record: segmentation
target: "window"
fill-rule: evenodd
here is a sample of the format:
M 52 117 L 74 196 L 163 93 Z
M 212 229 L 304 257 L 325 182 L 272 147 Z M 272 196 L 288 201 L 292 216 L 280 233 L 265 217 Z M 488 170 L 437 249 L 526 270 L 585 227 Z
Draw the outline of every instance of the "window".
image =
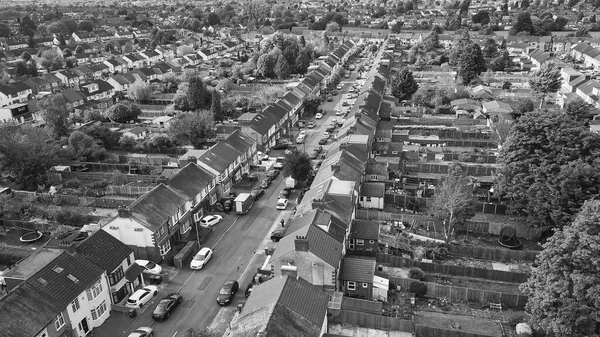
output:
M 368 286 L 368 283 L 362 283 L 362 287 L 365 288 L 369 287 Z
M 374 244 L 375 242 L 375 240 L 369 240 L 369 244 Z
M 92 301 L 93 300 L 101 294 L 102 290 L 102 286 L 100 281 L 99 279 L 96 283 L 86 290 L 88 301 Z
M 371 202 L 371 197 L 365 197 L 365 201 L 367 202 Z
M 189 221 L 185 223 L 184 223 L 180 229 L 180 233 L 183 234 L 184 234 L 190 230 L 191 229 L 191 225 Z
M 160 256 L 161 255 L 166 255 L 171 249 L 171 245 L 169 240 L 167 240 L 163 245 L 159 247 Z
M 369 178 L 370 180 L 374 180 L 376 181 L 378 180 L 378 176 L 376 175 L 370 175 Z
M 162 226 L 158 229 L 157 233 L 157 237 L 158 237 L 162 236 L 165 232 L 164 226 L 163 228 Z
M 80 304 L 79 303 L 78 298 L 75 298 L 71 303 L 71 307 L 73 312 L 75 312 L 80 308 Z
M 56 318 L 54 322 L 56 330 L 58 331 L 65 325 L 65 321 L 62 313 L 60 313 Z
M 121 265 L 117 270 L 109 275 L 109 282 L 111 286 L 116 284 L 124 277 L 124 273 L 123 268 Z
M 356 244 L 359 245 L 364 245 L 364 239 L 356 239 Z
M 352 281 L 348 281 L 347 288 L 349 290 L 356 290 L 356 282 Z
M 104 301 L 96 308 L 91 310 L 92 319 L 95 320 L 96 320 L 102 316 L 107 310 L 107 307 L 105 301 Z

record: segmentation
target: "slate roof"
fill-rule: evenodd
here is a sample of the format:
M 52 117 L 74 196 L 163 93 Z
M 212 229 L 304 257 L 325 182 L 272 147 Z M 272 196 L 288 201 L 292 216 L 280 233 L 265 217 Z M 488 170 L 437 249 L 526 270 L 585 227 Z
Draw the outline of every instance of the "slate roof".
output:
M 0 337 L 26 337 L 35 336 L 49 324 L 51 323 L 61 310 L 41 291 L 25 283 L 24 282 L 0 300 L 0 331 Z
M 189 163 L 175 174 L 168 182 L 169 186 L 181 192 L 191 199 L 195 197 L 214 179 L 214 175 L 194 163 Z
M 361 220 L 355 219 L 352 223 L 350 237 L 355 238 L 369 240 L 379 240 L 379 224 L 377 221 L 365 220 Z
M 224 172 L 229 166 L 232 163 L 238 158 L 243 151 L 246 151 L 253 142 L 251 138 L 242 133 L 238 130 L 235 130 L 229 137 L 213 146 L 210 150 L 206 151 L 203 155 L 198 158 L 198 161 L 207 165 L 220 174 Z
M 161 183 L 153 189 L 135 200 L 130 206 L 132 217 L 138 220 L 144 226 L 152 231 L 155 231 L 169 220 L 172 215 L 176 213 L 180 206 L 186 203 L 188 199 L 185 195 Z
M 383 198 L 385 194 L 385 184 L 381 182 L 364 182 L 361 186 L 360 190 L 360 194 L 361 196 L 370 197 L 376 197 Z
M 67 252 L 64 252 L 55 259 L 29 278 L 25 283 L 43 293 L 50 299 L 55 307 L 63 309 L 76 297 L 83 292 L 99 279 L 104 272 L 101 268 L 89 261 L 84 257 L 76 254 L 72 255 Z
M 375 270 L 376 263 L 375 259 L 371 258 L 346 257 L 342 259 L 340 279 L 344 281 L 352 281 L 364 283 L 373 283 L 373 278 Z
M 74 90 L 75 89 L 69 88 L 64 90 L 61 93 L 65 99 L 69 102 L 74 102 L 79 101 L 84 99 L 84 97 L 82 93 Z
M 254 287 L 251 295 L 241 311 L 239 319 L 233 325 L 230 336 L 255 336 L 258 332 L 263 331 L 265 336 L 295 336 L 318 337 L 325 320 L 328 298 L 327 293 L 303 279 L 287 276 L 270 280 Z
M 129 257 L 133 251 L 130 247 L 126 245 L 105 231 L 100 230 L 77 246 L 76 251 L 82 255 L 109 274 L 114 270 L 121 265 L 123 261 Z

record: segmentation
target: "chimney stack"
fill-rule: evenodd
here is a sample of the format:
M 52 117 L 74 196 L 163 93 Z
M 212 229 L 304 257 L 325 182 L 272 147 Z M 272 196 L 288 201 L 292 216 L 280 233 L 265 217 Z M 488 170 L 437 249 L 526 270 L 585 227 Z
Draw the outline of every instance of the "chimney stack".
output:
M 118 209 L 118 216 L 121 218 L 129 218 L 130 216 L 130 212 L 131 212 L 129 207 L 127 206 L 119 206 Z
M 295 250 L 297 251 L 304 252 L 308 252 L 309 248 L 309 243 L 307 237 L 303 236 L 296 236 L 296 238 L 294 242 L 295 244 Z

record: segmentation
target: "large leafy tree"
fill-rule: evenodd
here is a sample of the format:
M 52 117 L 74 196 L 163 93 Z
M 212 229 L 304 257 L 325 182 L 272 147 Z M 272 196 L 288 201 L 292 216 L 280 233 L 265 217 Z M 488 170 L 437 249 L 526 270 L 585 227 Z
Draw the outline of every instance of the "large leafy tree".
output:
M 188 108 L 192 110 L 204 109 L 207 104 L 207 99 L 208 95 L 206 87 L 203 81 L 200 77 L 197 76 L 190 78 L 186 93 Z
M 168 131 L 174 141 L 181 143 L 190 143 L 197 148 L 201 148 L 207 141 L 207 140 L 215 136 L 214 127 L 214 121 L 212 112 L 204 110 L 181 113 L 178 114 L 171 120 Z
M 24 184 L 27 189 L 36 188 L 38 184 L 45 184 L 46 180 L 46 171 L 58 162 L 58 157 L 60 153 L 60 147 L 54 142 L 54 136 L 50 130 L 24 126 L 17 126 L 7 125 L 0 127 L 0 164 L 1 168 L 15 175 L 18 181 Z
M 152 96 L 153 92 L 152 88 L 149 84 L 142 81 L 136 81 L 127 89 L 127 94 L 129 98 L 136 102 L 139 102 L 149 100 Z
M 68 132 L 68 128 L 69 124 L 68 120 L 69 116 L 69 112 L 66 105 L 66 100 L 62 94 L 58 93 L 47 96 L 39 102 L 40 109 L 47 128 L 57 137 L 67 136 Z
M 307 153 L 299 151 L 294 151 L 286 155 L 285 160 L 285 165 L 283 169 L 283 174 L 286 176 L 290 176 L 298 181 L 303 181 L 307 180 L 310 175 L 312 170 L 312 166 L 311 161 Z
M 475 212 L 474 206 L 476 199 L 474 192 L 473 178 L 466 175 L 458 164 L 452 164 L 447 175 L 442 178 L 439 185 L 436 187 L 434 201 L 431 210 L 433 215 L 441 219 L 443 224 L 444 240 L 449 243 L 455 231 L 455 226 L 464 222 L 474 216 Z
M 533 326 L 544 331 L 550 336 L 595 337 L 600 336 L 600 225 L 600 201 L 596 200 L 585 201 L 574 222 L 561 230 L 557 230 L 544 246 L 544 250 L 537 256 L 537 267 L 533 269 L 531 275 L 526 283 L 522 284 L 520 288 L 528 297 L 527 309 L 532 315 L 531 322 Z
M 469 31 L 465 29 L 458 32 L 453 44 L 453 46 L 450 51 L 449 58 L 449 63 L 452 65 L 458 65 L 462 54 L 465 49 L 468 45 L 472 43 L 470 37 Z
M 277 55 L 277 60 L 275 64 L 274 70 L 273 70 L 278 79 L 284 79 L 288 78 L 291 72 L 290 67 L 285 57 L 281 54 Z
M 486 65 L 484 56 L 479 45 L 474 43 L 470 43 L 472 44 L 467 45 L 463 52 L 461 53 L 459 61 L 459 66 L 458 73 L 460 76 L 464 85 L 470 84 L 472 80 L 486 70 Z
M 212 92 L 211 104 L 211 108 L 210 109 L 213 115 L 213 119 L 216 121 L 222 121 L 223 119 L 223 111 L 221 103 L 221 95 L 216 90 Z
M 527 222 L 539 226 L 548 225 L 560 227 L 570 222 L 581 206 L 586 200 L 598 197 L 600 192 L 600 135 L 589 131 L 583 122 L 574 119 L 560 111 L 532 111 L 520 117 L 514 125 L 508 138 L 502 147 L 499 157 L 500 168 L 497 186 L 502 196 L 509 198 L 510 211 L 529 217 Z
M 590 105 L 581 99 L 582 98 L 577 97 L 566 105 L 565 113 L 570 116 L 574 119 L 578 120 L 585 121 L 589 120 L 590 115 Z
M 106 112 L 107 117 L 113 121 L 119 123 L 125 123 L 135 119 L 141 114 L 141 109 L 135 105 L 131 104 L 117 103 L 109 108 Z
M 529 82 L 530 86 L 533 91 L 541 96 L 540 107 L 541 108 L 547 95 L 551 93 L 556 93 L 560 89 L 562 82 L 562 78 L 559 70 L 554 63 L 550 62 L 545 62 L 540 68 L 540 69 L 532 73 L 529 78 Z
M 407 68 L 403 68 L 393 79 L 391 84 L 392 88 L 392 95 L 401 101 L 404 100 L 410 100 L 413 94 L 418 90 L 419 86 L 413 76 L 413 73 Z

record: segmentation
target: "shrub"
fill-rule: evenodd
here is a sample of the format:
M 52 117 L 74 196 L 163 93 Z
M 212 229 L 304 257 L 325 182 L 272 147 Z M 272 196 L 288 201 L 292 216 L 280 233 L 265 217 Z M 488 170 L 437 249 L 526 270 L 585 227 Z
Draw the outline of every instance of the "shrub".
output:
M 417 267 L 413 267 L 409 269 L 409 278 L 413 279 L 420 280 L 420 281 L 424 279 L 425 273 L 419 268 Z
M 420 297 L 424 297 L 427 292 L 427 285 L 424 283 L 419 282 L 415 282 L 410 285 L 410 292 L 415 294 L 415 296 Z
M 89 184 L 89 188 L 96 189 L 102 189 L 108 186 L 109 184 L 110 183 L 106 180 L 101 180 L 99 181 L 93 181 L 93 182 Z
M 524 322 L 524 316 L 522 313 L 514 312 L 516 313 L 512 313 L 508 318 L 508 322 L 511 327 L 515 327 L 518 324 Z
M 63 187 L 68 188 L 78 188 L 81 186 L 81 182 L 79 179 L 75 178 L 67 180 L 63 183 Z
M 446 259 L 449 254 L 448 250 L 445 246 L 441 245 L 436 245 L 436 246 L 428 248 L 426 253 L 426 257 L 429 259 L 436 260 L 442 260 Z
M 63 225 L 78 227 L 82 227 L 84 224 L 89 223 L 90 220 L 88 216 L 77 213 L 72 212 L 68 210 L 62 209 L 56 213 L 54 219 L 58 222 Z

